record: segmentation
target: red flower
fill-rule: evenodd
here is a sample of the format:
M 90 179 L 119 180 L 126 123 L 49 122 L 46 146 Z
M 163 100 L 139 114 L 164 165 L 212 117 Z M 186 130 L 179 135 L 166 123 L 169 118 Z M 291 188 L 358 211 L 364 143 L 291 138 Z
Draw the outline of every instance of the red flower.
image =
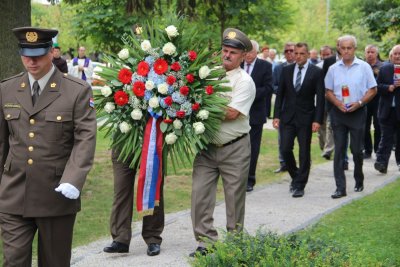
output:
M 179 118 L 184 118 L 185 116 L 185 111 L 180 110 L 176 112 L 176 117 Z
M 196 52 L 191 50 L 192 51 L 188 51 L 188 56 L 190 61 L 192 61 L 196 60 L 197 56 L 197 53 Z
M 189 87 L 185 86 L 181 86 L 183 87 L 180 87 L 180 93 L 185 96 L 189 93 Z
M 159 75 L 161 75 L 165 73 L 168 69 L 168 64 L 166 60 L 159 58 L 154 62 L 154 66 L 153 67 L 155 72 Z
M 193 83 L 195 79 L 193 74 L 188 74 L 187 73 L 186 78 L 189 83 Z
M 167 84 L 172 85 L 175 83 L 176 79 L 174 76 L 171 75 L 167 77 L 166 80 Z
M 164 98 L 164 101 L 166 105 L 171 106 L 173 102 L 172 97 L 170 96 L 166 96 L 168 97 Z
M 144 97 L 145 93 L 145 86 L 144 82 L 140 81 L 136 81 L 133 85 L 133 92 L 136 96 L 141 98 Z
M 210 95 L 213 94 L 214 90 L 212 86 L 210 85 L 208 85 L 208 87 L 207 85 L 205 89 L 206 93 L 206 94 Z
M 119 71 L 118 77 L 119 81 L 120 81 L 124 84 L 129 84 L 131 81 L 132 73 L 129 69 L 123 68 Z
M 172 119 L 168 118 L 167 118 L 162 121 L 165 123 L 170 124 L 174 121 Z
M 192 110 L 195 111 L 199 110 L 200 106 L 200 104 L 196 102 L 193 104 L 192 105 Z
M 142 76 L 147 76 L 147 75 L 149 71 L 149 66 L 147 62 L 143 61 L 142 61 L 138 63 L 137 69 L 137 73 Z
M 118 90 L 114 95 L 114 99 L 115 103 L 119 106 L 123 106 L 128 103 L 129 99 L 129 98 L 128 94 L 121 90 Z
M 179 62 L 174 62 L 175 63 L 172 63 L 170 68 L 172 68 L 170 69 L 177 72 L 181 70 L 181 66 L 180 66 Z

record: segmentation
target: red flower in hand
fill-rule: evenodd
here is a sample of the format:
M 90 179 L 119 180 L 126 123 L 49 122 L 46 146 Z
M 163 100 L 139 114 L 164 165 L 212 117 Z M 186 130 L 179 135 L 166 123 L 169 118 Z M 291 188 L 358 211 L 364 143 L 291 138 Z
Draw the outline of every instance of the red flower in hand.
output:
M 173 63 L 172 63 L 170 68 L 172 68 L 170 69 L 176 72 L 180 71 L 181 70 L 181 66 L 180 66 L 179 62 L 175 62 Z
M 172 97 L 170 96 L 166 96 L 168 97 L 164 98 L 164 101 L 166 105 L 171 106 L 173 102 Z
M 185 111 L 180 110 L 176 112 L 176 117 L 179 118 L 184 118 L 185 116 Z
M 214 89 L 213 88 L 211 85 L 207 85 L 209 86 L 206 86 L 205 90 L 207 92 L 205 93 L 209 95 L 213 94 Z
M 168 118 L 167 118 L 162 121 L 165 123 L 170 124 L 174 121 L 172 119 Z
M 200 104 L 196 102 L 193 104 L 192 105 L 192 110 L 195 111 L 199 110 L 200 106 Z
M 185 96 L 189 93 L 189 87 L 185 86 L 181 86 L 183 87 L 180 87 L 180 93 Z
M 123 68 L 119 71 L 118 77 L 119 81 L 123 83 L 124 84 L 129 84 L 131 81 L 132 73 L 129 69 Z
M 139 62 L 139 63 L 137 67 L 137 73 L 142 76 L 147 76 L 147 75 L 149 71 L 149 66 L 147 62 L 143 61 Z
M 123 106 L 127 104 L 129 100 L 129 98 L 128 94 L 121 90 L 118 90 L 114 95 L 114 99 L 115 103 L 119 106 Z
M 165 73 L 168 69 L 168 64 L 166 60 L 159 58 L 154 62 L 154 66 L 153 67 L 156 74 L 161 75 Z
M 136 81 L 133 85 L 133 92 L 136 96 L 141 98 L 144 97 L 145 93 L 145 84 L 141 81 Z
M 175 83 L 176 79 L 174 76 L 171 75 L 167 77 L 166 80 L 167 84 L 172 85 Z
M 193 83 L 195 79 L 193 74 L 188 74 L 187 73 L 186 78 L 189 83 Z
M 196 52 L 191 50 L 192 51 L 188 51 L 188 56 L 190 61 L 192 61 L 196 60 L 197 56 L 197 53 Z

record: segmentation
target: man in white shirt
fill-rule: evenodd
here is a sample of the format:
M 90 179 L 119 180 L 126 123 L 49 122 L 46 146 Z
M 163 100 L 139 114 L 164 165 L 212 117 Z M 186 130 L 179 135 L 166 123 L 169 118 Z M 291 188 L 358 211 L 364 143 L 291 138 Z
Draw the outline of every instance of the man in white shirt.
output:
M 86 81 L 91 85 L 93 73 L 93 69 L 94 69 L 92 62 L 85 54 L 86 49 L 83 46 L 79 48 L 78 53 L 78 57 L 75 57 L 71 62 L 69 68 L 69 74 L 73 76 L 81 79 Z

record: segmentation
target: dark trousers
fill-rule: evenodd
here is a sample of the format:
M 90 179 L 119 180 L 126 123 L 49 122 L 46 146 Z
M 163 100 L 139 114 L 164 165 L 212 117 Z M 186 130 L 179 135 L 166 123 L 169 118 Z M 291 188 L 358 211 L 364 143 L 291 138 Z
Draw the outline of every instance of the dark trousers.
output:
M 129 245 L 132 235 L 131 225 L 132 221 L 135 177 L 136 173 L 133 169 L 129 167 L 129 163 L 124 163 L 118 160 L 119 155 L 114 149 L 112 152 L 112 158 L 114 177 L 114 197 L 110 222 L 110 230 L 114 241 L 120 242 Z M 152 215 L 143 217 L 142 236 L 146 244 L 154 243 L 161 244 L 162 241 L 161 234 L 164 228 L 164 218 L 163 195 L 163 182 L 161 186 L 160 204 L 154 208 L 154 214 Z
M 367 110 L 366 125 L 365 129 L 364 150 L 365 154 L 372 154 L 372 151 L 373 152 L 377 153 L 380 140 L 381 136 L 381 131 L 379 121 L 377 115 L 379 98 L 375 97 L 371 102 L 367 104 Z M 371 123 L 373 123 L 374 127 L 373 143 L 372 144 L 371 129 Z
M 290 175 L 292 179 L 292 186 L 296 189 L 304 189 L 308 180 L 310 169 L 311 162 L 310 151 L 311 142 L 312 134 L 312 129 L 311 125 L 301 125 L 297 123 L 290 122 L 288 123 L 282 123 L 281 126 L 282 127 L 281 136 L 282 154 Z M 299 167 L 296 166 L 296 162 L 295 157 L 293 151 L 294 145 L 294 141 L 296 137 L 299 145 Z
M 348 135 L 350 134 L 350 149 L 353 156 L 354 166 L 354 177 L 357 184 L 363 184 L 364 176 L 362 168 L 363 162 L 363 149 L 364 139 L 359 137 L 364 136 L 366 116 L 366 108 L 362 108 L 350 113 L 344 113 L 333 107 L 330 112 L 335 145 L 334 166 L 334 174 L 337 190 L 346 191 L 346 180 L 343 162 L 344 163 L 347 146 Z
M 395 110 L 393 107 L 388 117 L 384 119 L 380 119 L 380 123 L 382 134 L 377 154 L 377 162 L 383 163 L 387 167 L 394 143 L 394 136 L 398 134 L 400 127 L 400 120 L 397 119 Z M 398 155 L 397 149 L 398 145 L 396 145 L 396 155 Z M 396 156 L 396 162 L 398 159 Z
M 248 185 L 254 186 L 256 183 L 256 168 L 260 150 L 260 146 L 262 137 L 263 129 L 263 124 L 251 124 L 251 129 L 249 133 L 250 134 L 251 150 L 251 155 L 249 171 L 248 180 Z
M 3 267 L 15 266 L 22 267 L 28 267 L 32 266 L 32 242 L 37 231 L 38 233 L 38 267 L 70 267 L 73 230 L 76 214 L 62 216 L 48 217 L 28 218 L 17 215 L 0 213 L 1 234 L 3 242 Z

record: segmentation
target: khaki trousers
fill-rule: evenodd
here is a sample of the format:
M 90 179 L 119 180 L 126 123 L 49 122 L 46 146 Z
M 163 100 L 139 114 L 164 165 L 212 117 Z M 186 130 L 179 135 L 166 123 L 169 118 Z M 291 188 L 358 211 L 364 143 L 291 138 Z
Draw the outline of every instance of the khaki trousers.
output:
M 249 135 L 232 144 L 219 148 L 213 145 L 209 145 L 208 150 L 203 151 L 197 155 L 194 161 L 193 171 L 192 198 L 191 217 L 195 237 L 200 246 L 206 247 L 205 241 L 215 241 L 219 238 L 217 232 L 213 225 L 213 216 L 216 200 L 216 193 L 219 176 L 221 175 L 223 184 L 225 199 L 227 223 L 226 227 L 228 231 L 238 231 L 242 230 L 244 222 L 246 190 L 250 159 L 251 150 Z
M 31 218 L 26 218 L 19 215 L 0 213 L 0 218 L 1 234 L 3 242 L 3 249 L 4 267 L 28 267 L 32 266 L 32 243 L 37 230 L 38 232 L 38 267 L 70 267 L 73 230 L 76 214 L 62 216 Z
M 114 241 L 120 242 L 129 245 L 131 240 L 132 234 L 131 228 L 133 212 L 133 203 L 135 179 L 136 172 L 131 168 L 129 168 L 129 163 L 124 163 L 117 160 L 119 155 L 114 149 L 112 152 L 112 158 L 114 178 L 114 197 L 110 221 L 110 230 Z M 163 195 L 163 183 L 162 181 L 161 189 L 160 202 L 159 206 L 155 207 L 154 214 L 151 216 L 145 216 L 143 219 L 142 236 L 146 244 L 154 243 L 161 244 L 162 241 L 161 234 L 164 228 L 164 218 Z

